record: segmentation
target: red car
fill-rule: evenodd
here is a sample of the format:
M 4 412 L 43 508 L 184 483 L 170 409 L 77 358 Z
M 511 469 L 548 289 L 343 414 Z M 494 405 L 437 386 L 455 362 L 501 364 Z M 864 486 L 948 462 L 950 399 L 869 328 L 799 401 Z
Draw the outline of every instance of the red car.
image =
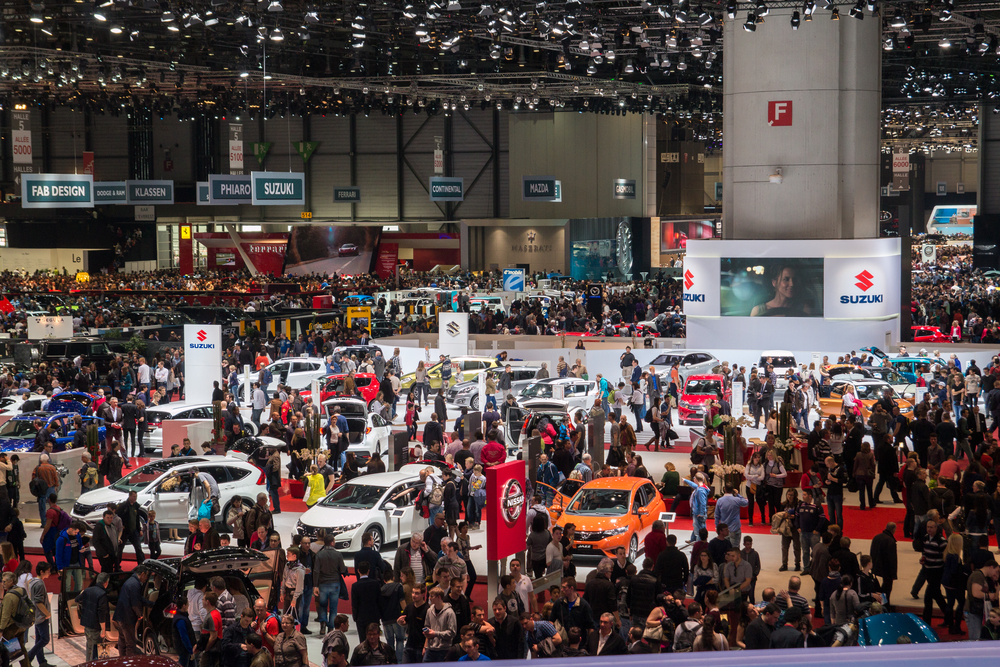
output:
M 938 326 L 917 325 L 911 327 L 914 342 L 948 343 L 953 342 L 950 336 L 941 331 Z
M 320 404 L 331 398 L 349 396 L 344 391 L 344 381 L 347 374 L 333 374 L 320 379 Z M 355 382 L 362 399 L 369 405 L 376 398 L 379 390 L 379 383 L 374 374 L 360 373 L 354 376 Z M 299 393 L 305 401 L 311 396 L 311 390 L 304 390 Z
M 679 423 L 701 425 L 703 421 L 707 402 L 716 399 L 719 392 L 724 392 L 724 396 L 727 401 L 731 401 L 731 389 L 727 388 L 723 390 L 725 383 L 723 376 L 718 374 L 708 374 L 704 375 L 691 375 L 685 380 L 678 403 Z

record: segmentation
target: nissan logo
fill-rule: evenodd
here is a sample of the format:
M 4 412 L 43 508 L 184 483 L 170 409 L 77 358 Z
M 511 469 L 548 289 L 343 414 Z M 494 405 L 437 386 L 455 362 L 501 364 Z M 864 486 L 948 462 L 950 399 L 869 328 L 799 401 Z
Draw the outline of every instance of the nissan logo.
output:
M 446 331 L 450 336 L 454 337 L 458 336 L 461 332 L 461 325 L 455 321 L 450 321 L 446 327 Z
M 519 517 L 522 511 L 524 503 L 524 492 L 521 484 L 515 479 L 510 479 L 503 486 L 500 496 L 500 504 L 502 516 L 504 520 L 509 526 L 513 526 Z

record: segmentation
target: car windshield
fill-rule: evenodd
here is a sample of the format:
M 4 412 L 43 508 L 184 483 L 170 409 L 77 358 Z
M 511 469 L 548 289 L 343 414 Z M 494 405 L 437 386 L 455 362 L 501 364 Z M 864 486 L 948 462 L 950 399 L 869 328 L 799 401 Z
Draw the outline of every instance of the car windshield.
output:
M 759 365 L 766 368 L 767 363 L 776 368 L 781 368 L 796 367 L 796 362 L 794 357 L 786 356 L 774 356 L 766 357 L 762 356 Z
M 330 495 L 319 503 L 321 506 L 357 509 L 372 509 L 388 488 L 384 486 L 373 486 L 365 484 L 352 484 L 348 483 L 338 488 Z
M 886 369 L 875 370 L 870 373 L 876 378 L 887 382 L 891 384 L 908 384 L 907 380 L 897 371 Z
M 890 397 L 894 399 L 896 398 L 895 393 L 888 384 L 884 385 L 879 384 L 875 385 L 863 385 L 859 384 L 855 386 L 855 395 L 862 400 L 876 400 L 882 396 L 884 389 L 888 389 Z
M 690 395 L 708 395 L 715 396 L 722 391 L 721 384 L 719 380 L 702 379 L 698 380 L 692 379 L 687 382 L 684 389 L 684 393 Z
M 569 514 L 604 516 L 617 516 L 625 514 L 628 508 L 630 491 L 621 489 L 585 488 L 579 491 L 571 502 L 567 511 Z
M 526 398 L 552 398 L 552 385 L 548 383 L 535 383 L 526 387 L 522 390 L 520 395 Z
M 650 364 L 654 366 L 671 366 L 675 363 L 679 363 L 682 357 L 680 355 L 670 354 L 663 354 L 655 358 Z
M 33 437 L 37 434 L 38 430 L 34 425 L 32 420 L 9 420 L 0 427 L 0 437 L 11 437 L 24 438 Z
M 135 470 L 111 485 L 111 488 L 124 492 L 139 491 L 146 488 L 151 484 L 158 480 L 173 467 L 182 463 L 189 463 L 191 460 L 185 460 L 172 463 L 168 460 L 152 463 Z

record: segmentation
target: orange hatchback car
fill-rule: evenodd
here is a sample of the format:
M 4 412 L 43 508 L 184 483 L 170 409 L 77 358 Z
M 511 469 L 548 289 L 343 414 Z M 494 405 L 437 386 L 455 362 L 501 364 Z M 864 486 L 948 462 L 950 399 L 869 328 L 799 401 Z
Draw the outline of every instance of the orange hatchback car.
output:
M 639 549 L 645 537 L 651 530 L 652 525 L 667 508 L 659 493 L 649 480 L 635 477 L 612 477 L 594 480 L 582 486 L 568 502 L 564 502 L 560 508 L 552 508 L 559 514 L 556 524 L 563 527 L 569 522 L 575 525 L 576 548 L 574 553 L 583 556 L 606 556 L 614 558 L 617 547 L 625 547 L 629 560 L 634 562 L 638 557 Z

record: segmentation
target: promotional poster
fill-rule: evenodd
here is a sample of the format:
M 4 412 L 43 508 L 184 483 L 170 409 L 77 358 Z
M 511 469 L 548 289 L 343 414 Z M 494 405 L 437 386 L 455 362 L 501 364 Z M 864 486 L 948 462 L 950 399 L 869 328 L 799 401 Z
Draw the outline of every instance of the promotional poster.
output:
M 295 275 L 303 275 L 312 273 L 354 275 L 371 272 L 372 259 L 381 234 L 381 226 L 339 225 L 298 225 L 293 227 L 285 260 L 285 272 Z
M 787 259 L 779 258 L 720 258 L 720 308 L 722 317 L 824 317 L 823 287 L 824 281 L 824 258 Z

